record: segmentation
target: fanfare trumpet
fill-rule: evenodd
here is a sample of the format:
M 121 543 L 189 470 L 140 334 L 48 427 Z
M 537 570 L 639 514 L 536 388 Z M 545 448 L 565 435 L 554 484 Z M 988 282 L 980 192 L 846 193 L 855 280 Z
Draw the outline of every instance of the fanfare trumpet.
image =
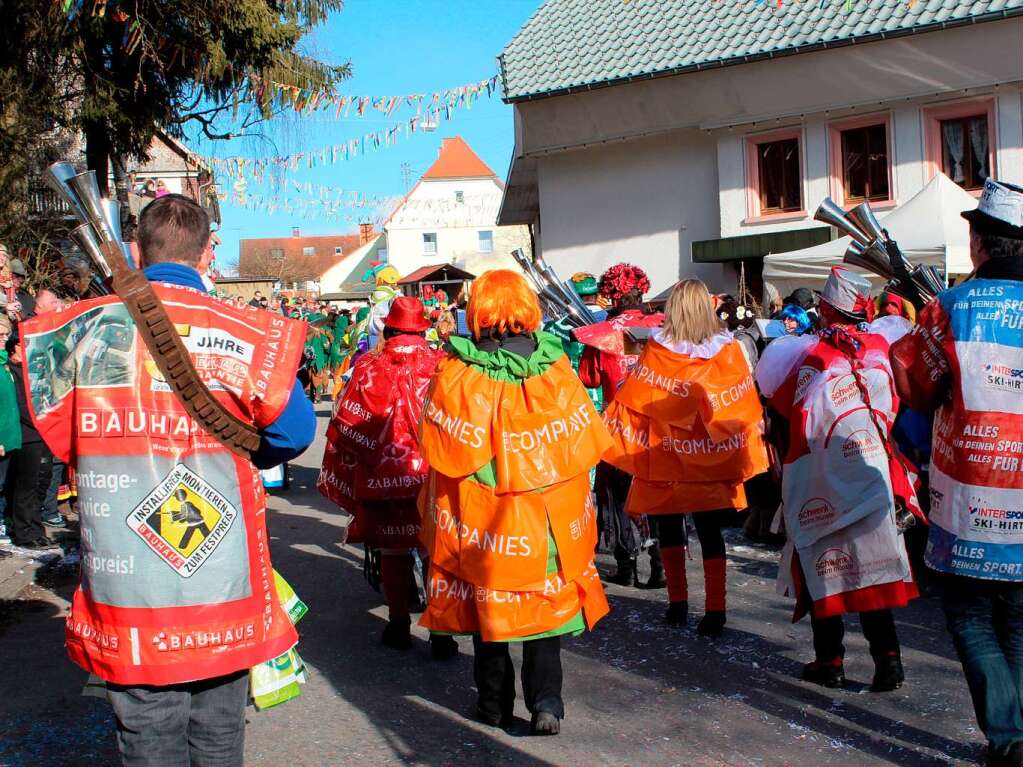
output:
M 561 281 L 551 267 L 540 258 L 534 263 L 520 248 L 512 251 L 512 256 L 541 299 L 548 314 L 567 317 L 572 324 L 579 327 L 594 323 L 595 319 L 585 304 L 572 288 Z
M 896 289 L 919 308 L 932 299 L 944 288 L 944 282 L 935 267 L 912 266 L 878 220 L 867 201 L 847 212 L 829 198 L 825 198 L 814 215 L 814 219 L 830 225 L 852 238 L 843 259 L 845 263 L 857 266 L 895 283 Z
M 104 199 L 100 193 L 95 171 L 79 173 L 67 162 L 59 161 L 48 166 L 45 175 L 46 182 L 69 206 L 74 214 L 82 223 L 70 232 L 70 237 L 95 266 L 103 281 L 110 280 L 113 273 L 108 254 L 118 251 L 122 254 L 129 253 L 128 246 L 121 240 L 120 213 L 119 202 Z M 100 281 L 94 280 L 94 289 L 108 295 L 111 290 Z

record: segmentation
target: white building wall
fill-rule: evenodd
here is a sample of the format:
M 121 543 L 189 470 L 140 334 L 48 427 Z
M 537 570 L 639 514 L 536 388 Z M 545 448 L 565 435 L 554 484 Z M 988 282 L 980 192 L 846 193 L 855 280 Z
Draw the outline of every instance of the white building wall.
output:
M 691 264 L 691 242 L 716 237 L 718 212 L 716 155 L 714 139 L 694 130 L 642 140 L 576 151 L 539 159 L 539 187 L 542 231 L 538 249 L 564 280 L 579 270 L 599 274 L 614 263 L 631 262 L 644 267 L 652 283 L 652 296 L 675 282 L 680 275 L 701 277 L 714 288 L 724 287 L 721 266 L 714 264 Z
M 919 106 L 911 105 L 894 109 L 892 113 L 893 185 L 896 199 L 901 202 L 909 199 L 927 183 L 925 161 L 924 126 Z
M 517 151 L 538 162 L 541 230 L 537 246 L 564 277 L 579 269 L 597 273 L 617 261 L 632 260 L 649 269 L 655 292 L 683 276 L 699 274 L 714 288 L 734 289 L 734 278 L 717 265 L 694 265 L 690 263 L 692 241 L 820 226 L 811 216 L 823 198 L 832 194 L 828 148 L 828 122 L 888 109 L 892 131 L 893 191 L 897 204 L 907 201 L 928 182 L 922 109 L 947 96 L 977 98 L 996 94 L 996 159 L 999 178 L 1023 184 L 1023 66 L 1021 57 L 979 55 L 992 50 L 1017 50 L 1023 31 L 1023 18 L 1003 21 L 640 82 L 516 104 Z M 801 125 L 804 157 L 804 206 L 809 215 L 793 220 L 747 222 L 746 134 Z
M 1023 185 L 1023 91 L 1010 91 L 999 95 L 996 106 L 997 126 L 997 136 L 999 147 L 997 159 L 997 174 L 999 179 L 1019 185 Z
M 404 276 L 423 266 L 444 263 L 450 263 L 477 274 L 488 269 L 515 265 L 509 254 L 517 246 L 528 250 L 529 236 L 526 227 L 497 227 L 496 220 L 502 193 L 501 187 L 493 180 L 487 179 L 422 180 L 413 191 L 406 202 L 386 225 L 388 261 Z M 491 253 L 480 252 L 480 231 L 492 231 L 494 247 Z M 423 233 L 436 233 L 437 249 L 432 255 L 424 252 Z M 456 192 L 462 192 L 463 202 L 457 203 Z
M 747 138 L 763 131 L 736 128 L 717 132 L 717 158 L 721 200 L 720 217 L 720 237 L 729 237 L 822 226 L 811 217 L 826 196 L 837 197 L 839 190 L 832 188 L 830 173 L 830 148 L 829 126 L 834 120 L 823 116 L 794 124 L 800 126 L 804 168 L 804 205 L 807 215 L 793 219 L 759 221 L 748 219 Z M 925 149 L 925 109 L 936 104 L 929 102 L 876 111 L 878 115 L 888 115 L 891 121 L 892 179 L 894 198 L 897 204 L 905 203 L 922 189 L 930 179 Z M 995 146 L 997 178 L 1018 184 L 1023 182 L 1023 93 L 1014 87 L 996 97 L 996 117 Z M 882 220 L 890 208 L 882 208 L 877 215 Z M 788 127 L 795 123 L 787 121 L 773 127 Z M 849 116 L 844 112 L 839 121 Z

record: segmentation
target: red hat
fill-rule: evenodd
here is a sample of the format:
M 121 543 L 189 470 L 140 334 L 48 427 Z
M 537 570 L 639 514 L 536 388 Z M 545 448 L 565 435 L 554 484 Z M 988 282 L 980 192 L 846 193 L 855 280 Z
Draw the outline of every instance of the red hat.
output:
M 384 323 L 384 327 L 403 332 L 414 333 L 422 332 L 429 328 L 430 324 L 425 315 L 425 307 L 419 299 L 407 296 L 399 296 L 392 301 L 389 312 Z

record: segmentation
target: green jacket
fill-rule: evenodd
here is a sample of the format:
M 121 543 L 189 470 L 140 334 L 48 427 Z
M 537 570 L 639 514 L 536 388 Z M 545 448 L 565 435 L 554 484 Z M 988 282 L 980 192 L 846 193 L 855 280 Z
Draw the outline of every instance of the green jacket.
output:
M 0 351 L 0 444 L 6 453 L 22 448 L 22 435 L 19 410 L 14 386 L 21 384 L 15 381 L 12 374 L 7 365 L 8 355 L 7 351 Z

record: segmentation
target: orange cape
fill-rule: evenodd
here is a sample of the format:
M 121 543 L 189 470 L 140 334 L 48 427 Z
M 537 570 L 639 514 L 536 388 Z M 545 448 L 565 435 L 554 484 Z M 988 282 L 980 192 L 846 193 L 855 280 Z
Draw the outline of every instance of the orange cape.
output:
M 705 359 L 677 353 L 652 340 L 603 416 L 615 442 L 603 459 L 635 477 L 626 508 L 632 514 L 667 514 L 726 508 L 742 508 L 746 502 L 742 483 L 767 469 L 767 455 L 763 440 L 762 409 L 749 367 L 738 343 L 730 340 L 713 358 Z
M 499 381 L 451 357 L 440 365 L 423 412 L 420 433 L 420 451 L 431 467 L 431 475 L 419 498 L 423 522 L 422 541 L 431 559 L 430 604 L 420 623 L 436 631 L 481 632 L 487 640 L 510 639 L 558 629 L 582 609 L 590 627 L 608 611 L 593 562 L 597 525 L 589 485 L 589 470 L 611 444 L 611 438 L 564 354 L 539 374 L 515 380 Z M 548 573 L 549 536 L 553 538 L 557 551 L 557 571 Z

